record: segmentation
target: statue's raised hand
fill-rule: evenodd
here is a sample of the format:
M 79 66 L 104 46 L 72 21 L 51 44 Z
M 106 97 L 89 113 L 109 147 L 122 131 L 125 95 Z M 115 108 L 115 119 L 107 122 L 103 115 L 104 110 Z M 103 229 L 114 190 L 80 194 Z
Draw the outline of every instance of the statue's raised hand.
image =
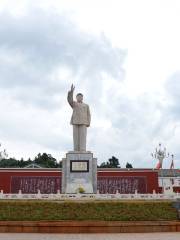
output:
M 74 92 L 75 87 L 72 83 L 71 88 L 71 92 Z

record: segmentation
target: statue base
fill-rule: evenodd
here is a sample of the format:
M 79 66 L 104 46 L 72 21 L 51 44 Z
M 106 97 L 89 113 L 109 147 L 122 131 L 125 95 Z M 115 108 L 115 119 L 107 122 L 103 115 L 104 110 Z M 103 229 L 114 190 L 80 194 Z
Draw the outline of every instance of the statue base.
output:
M 89 152 L 90 151 L 82 152 L 75 151 L 71 151 L 66 154 L 66 158 L 62 159 L 62 193 L 92 193 L 96 193 L 97 191 L 97 159 L 93 157 L 93 153 Z

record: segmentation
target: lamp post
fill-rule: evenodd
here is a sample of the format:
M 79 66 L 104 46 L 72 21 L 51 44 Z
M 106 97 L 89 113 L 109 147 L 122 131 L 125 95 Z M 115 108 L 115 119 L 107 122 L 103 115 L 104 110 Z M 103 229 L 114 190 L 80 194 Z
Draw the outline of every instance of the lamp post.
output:
M 163 150 L 162 147 L 161 143 L 160 142 L 158 148 L 156 148 L 154 153 L 151 153 L 151 156 L 158 161 L 157 166 L 156 164 L 156 169 L 162 169 L 163 163 L 163 161 L 164 159 L 169 157 L 169 153 L 167 153 L 165 146 Z M 164 186 L 163 175 L 163 171 L 161 171 L 162 175 L 162 190 L 164 193 Z
M 151 156 L 156 159 L 158 160 L 158 162 L 156 166 L 157 169 L 162 169 L 163 161 L 164 159 L 169 157 L 169 153 L 167 153 L 165 146 L 163 150 L 162 147 L 161 143 L 159 143 L 159 147 L 155 149 L 155 152 L 150 154 L 152 155 Z

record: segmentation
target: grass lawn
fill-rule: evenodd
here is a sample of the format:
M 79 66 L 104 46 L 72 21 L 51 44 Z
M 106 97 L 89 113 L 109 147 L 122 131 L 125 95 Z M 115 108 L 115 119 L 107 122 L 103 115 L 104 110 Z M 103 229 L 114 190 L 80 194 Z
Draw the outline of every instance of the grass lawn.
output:
M 176 209 L 172 207 L 172 202 L 166 201 L 123 201 L 84 201 L 80 202 L 74 201 L 61 201 L 33 200 L 0 200 L 0 220 L 12 220 L 16 221 L 27 220 L 33 221 L 44 220 L 94 220 L 117 221 L 134 221 L 167 220 L 178 220 Z

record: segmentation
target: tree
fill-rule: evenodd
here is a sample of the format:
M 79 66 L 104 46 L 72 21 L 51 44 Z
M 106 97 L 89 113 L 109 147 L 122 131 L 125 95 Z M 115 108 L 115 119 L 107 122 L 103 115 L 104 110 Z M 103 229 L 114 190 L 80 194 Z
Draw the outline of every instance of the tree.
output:
M 0 167 L 3 168 L 10 168 L 17 167 L 15 168 L 19 167 L 18 162 L 15 158 L 10 158 L 8 159 L 2 159 L 0 162 Z
M 59 161 L 58 167 L 61 168 L 62 168 L 62 161 Z
M 110 158 L 107 162 L 103 162 L 100 166 L 102 168 L 120 168 L 119 160 L 115 157 L 113 155 L 112 158 Z
M 41 166 L 41 167 L 50 168 L 55 168 L 62 167 L 62 162 L 57 163 L 57 160 L 54 158 L 53 158 L 51 154 L 42 153 L 44 154 L 39 153 L 35 158 L 36 159 L 32 160 L 29 158 L 28 160 L 24 160 L 22 157 L 20 160 L 16 160 L 15 158 L 8 158 L 6 159 L 4 158 L 0 160 L 0 167 L 3 168 L 23 168 L 29 165 L 34 163 Z
M 131 164 L 127 162 L 126 164 L 126 168 L 133 168 L 132 164 Z
M 50 155 L 52 154 L 43 153 L 42 156 L 40 152 L 35 158 L 34 162 L 39 165 L 43 167 L 50 168 L 57 168 L 58 166 L 57 160 Z
M 21 160 L 18 161 L 18 166 L 21 168 L 25 167 L 27 165 L 27 161 L 24 161 L 24 159 L 22 157 Z

